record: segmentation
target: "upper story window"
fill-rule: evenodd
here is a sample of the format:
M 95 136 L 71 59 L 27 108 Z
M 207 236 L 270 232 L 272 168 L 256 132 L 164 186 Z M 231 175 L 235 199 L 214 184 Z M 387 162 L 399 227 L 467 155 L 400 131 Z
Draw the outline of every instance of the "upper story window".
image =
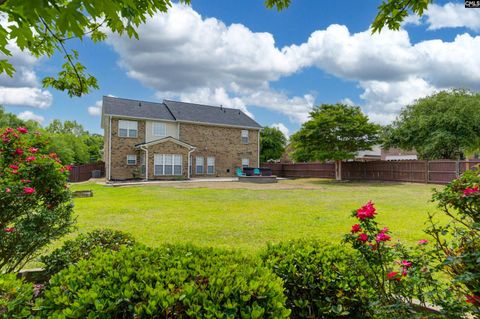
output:
M 138 122 L 136 121 L 119 120 L 119 131 L 118 135 L 121 137 L 127 137 L 136 138 L 138 135 Z
M 249 131 L 247 130 L 242 130 L 241 135 L 241 139 L 243 144 L 248 144 L 249 142 Z
M 152 129 L 152 135 L 156 137 L 166 137 L 166 127 L 165 123 L 157 122 L 153 122 Z

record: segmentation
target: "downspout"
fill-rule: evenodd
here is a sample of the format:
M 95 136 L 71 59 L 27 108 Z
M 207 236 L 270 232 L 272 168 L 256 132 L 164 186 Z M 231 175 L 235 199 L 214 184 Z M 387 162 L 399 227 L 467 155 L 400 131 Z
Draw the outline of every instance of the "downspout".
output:
M 112 180 L 111 179 L 111 153 L 112 145 L 111 147 L 112 133 L 112 115 L 110 115 L 109 122 L 109 153 L 108 157 L 109 161 L 108 168 L 108 181 Z
M 258 166 L 256 167 L 260 167 L 260 131 L 262 130 L 258 130 L 258 141 L 257 148 L 258 160 L 257 164 L 258 162 Z
M 187 170 L 187 178 L 190 179 L 190 172 L 191 168 L 192 170 L 194 169 L 192 168 L 191 167 L 191 153 L 196 150 L 196 148 L 192 148 L 188 153 L 188 157 L 187 161 L 188 165 Z

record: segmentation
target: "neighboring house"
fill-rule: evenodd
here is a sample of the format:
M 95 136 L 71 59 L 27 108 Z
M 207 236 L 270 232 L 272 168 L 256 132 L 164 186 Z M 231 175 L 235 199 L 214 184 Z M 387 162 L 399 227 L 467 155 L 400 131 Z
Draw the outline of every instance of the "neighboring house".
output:
M 149 180 L 183 178 L 206 176 L 234 176 L 236 167 L 259 167 L 259 141 L 261 126 L 240 110 L 228 108 L 203 105 L 165 100 L 161 103 L 157 103 L 104 96 L 102 107 L 102 127 L 104 131 L 104 156 L 107 180 L 123 180 L 138 178 Z
M 382 149 L 380 145 L 374 145 L 371 150 L 364 150 L 357 152 L 355 159 L 355 160 L 360 161 L 366 161 L 379 160 L 381 159 L 381 155 Z
M 397 148 L 383 149 L 382 147 L 381 155 L 381 159 L 384 160 L 388 161 L 403 160 L 416 160 L 418 159 L 417 152 L 413 150 L 409 151 Z

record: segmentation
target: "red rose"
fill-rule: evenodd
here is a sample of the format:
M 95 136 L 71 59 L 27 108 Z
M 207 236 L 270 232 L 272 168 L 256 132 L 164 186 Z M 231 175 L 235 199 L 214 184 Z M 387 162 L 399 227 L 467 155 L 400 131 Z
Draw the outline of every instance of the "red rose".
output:
M 25 160 L 28 162 L 30 162 L 36 160 L 35 156 L 28 156 Z
M 17 148 L 15 152 L 15 154 L 20 156 L 23 155 L 24 151 L 20 148 Z
M 15 228 L 13 227 L 8 227 L 4 229 L 5 232 L 10 233 L 14 232 L 15 230 Z
M 18 127 L 17 130 L 19 133 L 24 134 L 28 133 L 28 130 L 26 128 L 22 127 Z
M 368 203 L 357 210 L 357 218 L 358 218 L 362 220 L 366 218 L 373 218 L 376 213 L 376 210 L 373 203 L 370 200 Z
M 463 195 L 464 197 L 469 196 L 478 192 L 479 192 L 479 187 L 480 186 L 476 185 L 473 187 L 468 187 L 463 191 Z
M 361 229 L 361 228 L 359 224 L 356 224 L 352 226 L 351 231 L 352 233 L 356 233 L 362 230 Z
M 72 171 L 73 170 L 73 166 L 71 165 L 66 165 L 65 167 L 68 171 Z
M 467 295 L 466 298 L 466 302 L 471 304 L 474 305 L 480 305 L 480 296 L 471 295 Z
M 399 273 L 394 271 L 391 272 L 387 274 L 387 279 L 390 280 L 395 280 L 399 281 L 401 278 L 399 277 Z
M 35 192 L 35 188 L 29 187 L 24 187 L 23 191 L 25 195 L 26 194 L 33 194 Z
M 357 239 L 358 240 L 364 242 L 368 241 L 368 235 L 364 233 L 363 233 L 359 235 Z
M 19 167 L 16 165 L 12 164 L 8 166 L 13 170 L 18 170 Z
M 10 193 L 11 191 L 11 189 L 10 188 L 6 188 L 5 191 L 6 193 Z
M 388 241 L 392 238 L 390 236 L 385 233 L 381 232 L 378 234 L 377 235 L 375 239 L 378 242 L 383 242 Z
M 33 153 L 37 153 L 38 152 L 38 148 L 32 147 L 30 147 L 29 150 L 29 152 Z
M 412 262 L 410 262 L 406 260 L 402 260 L 400 263 L 403 267 L 408 268 L 412 266 Z

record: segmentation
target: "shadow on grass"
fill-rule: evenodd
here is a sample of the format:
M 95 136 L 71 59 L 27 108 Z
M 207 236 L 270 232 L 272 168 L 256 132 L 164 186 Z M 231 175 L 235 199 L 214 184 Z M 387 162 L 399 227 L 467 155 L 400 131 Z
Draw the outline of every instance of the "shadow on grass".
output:
M 308 179 L 304 179 L 304 184 L 309 184 L 323 186 L 333 186 L 346 187 L 359 186 L 378 187 L 397 186 L 407 184 L 403 182 L 389 181 L 361 180 L 363 181 L 351 180 L 345 180 L 339 181 L 328 179 L 314 179 L 310 180 Z M 408 183 L 411 184 L 418 184 L 416 183 Z

